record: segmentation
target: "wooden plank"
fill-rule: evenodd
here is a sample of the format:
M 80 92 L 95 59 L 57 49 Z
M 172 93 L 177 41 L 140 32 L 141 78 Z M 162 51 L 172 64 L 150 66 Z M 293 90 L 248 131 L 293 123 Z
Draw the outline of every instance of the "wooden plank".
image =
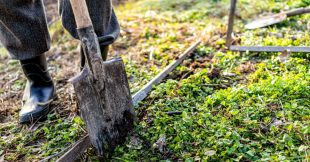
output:
M 90 135 L 87 135 L 81 139 L 74 144 L 71 149 L 60 158 L 56 161 L 59 162 L 71 162 L 76 160 L 80 157 L 79 155 L 84 152 L 90 147 L 91 147 L 91 142 L 89 136 Z
M 174 69 L 190 54 L 192 53 L 201 42 L 202 41 L 198 41 L 195 43 L 190 47 L 180 56 L 169 65 L 160 73 L 156 76 L 139 91 L 133 96 L 133 101 L 134 105 L 136 105 L 145 98 L 152 89 L 153 86 L 159 83 Z
M 229 49 L 233 51 L 240 51 L 244 52 L 245 51 L 262 52 L 281 52 L 286 50 L 292 52 L 309 53 L 310 51 L 310 47 L 292 46 L 288 47 L 282 46 L 237 46 L 233 45 L 232 47 L 231 45 Z

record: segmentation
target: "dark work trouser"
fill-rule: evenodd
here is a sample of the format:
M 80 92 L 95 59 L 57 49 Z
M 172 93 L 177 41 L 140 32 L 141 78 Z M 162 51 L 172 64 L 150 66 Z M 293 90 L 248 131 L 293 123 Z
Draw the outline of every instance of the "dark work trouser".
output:
M 0 0 L 0 42 L 9 52 L 12 58 L 15 59 L 22 60 L 29 59 L 44 53 L 50 49 L 50 37 L 48 31 L 44 9 L 42 0 Z M 114 42 L 118 36 L 120 31 L 119 24 L 112 8 L 111 0 L 86 0 L 90 14 L 97 36 L 100 37 L 100 45 L 108 45 Z M 66 29 L 73 37 L 78 38 L 75 21 L 72 10 L 71 5 L 69 0 L 59 0 L 59 10 L 62 20 L 63 25 Z

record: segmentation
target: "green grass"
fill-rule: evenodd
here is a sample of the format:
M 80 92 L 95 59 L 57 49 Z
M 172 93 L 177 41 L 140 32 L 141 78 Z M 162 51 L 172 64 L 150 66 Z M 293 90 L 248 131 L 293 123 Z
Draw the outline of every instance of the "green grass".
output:
M 229 6 L 229 0 L 182 0 L 178 1 L 164 0 L 142 0 L 134 2 L 130 2 L 115 9 L 120 21 L 123 30 L 120 38 L 113 46 L 112 55 L 121 55 L 125 61 L 132 93 L 136 92 L 189 46 L 200 38 L 204 41 L 193 54 L 189 57 L 162 83 L 155 87 L 147 99 L 139 104 L 136 108 L 139 120 L 136 124 L 135 128 L 125 144 L 118 147 L 109 161 L 262 161 L 309 161 L 310 107 L 310 55 L 303 53 L 292 54 L 284 63 L 277 58 L 281 53 L 230 52 L 225 49 L 226 27 L 228 17 L 227 13 Z M 8 123 L 0 127 L 0 156 L 6 150 L 16 150 L 5 155 L 6 160 L 13 161 L 22 159 L 26 161 L 35 161 L 57 153 L 78 139 L 84 132 L 85 126 L 79 117 L 60 116 L 57 112 L 53 112 L 46 123 L 31 132 L 28 131 L 28 127 L 18 125 L 14 122 Z M 238 4 L 235 33 L 236 42 L 245 45 L 310 46 L 310 36 L 306 25 L 310 19 L 309 14 L 290 18 L 282 23 L 265 28 L 248 31 L 243 28 L 245 24 L 259 14 L 265 12 L 278 12 L 284 8 L 306 7 L 310 5 L 310 0 L 265 0 L 254 2 L 247 0 L 241 0 Z M 54 40 L 54 47 L 64 44 L 61 49 L 67 52 L 73 51 L 75 45 L 63 31 L 58 23 L 51 29 L 53 33 L 59 33 Z M 87 154 L 95 161 L 94 153 L 90 150 Z M 0 64 L 0 70 L 6 66 Z M 158 139 L 164 139 L 160 145 Z M 13 61 L 12 67 L 16 66 Z M 21 83 L 15 85 L 20 87 Z
M 228 6 L 228 1 L 163 1 L 140 1 L 128 6 L 124 11 L 127 19 L 143 13 L 157 16 L 150 19 L 146 17 L 147 24 L 155 24 L 153 30 L 164 21 L 167 32 L 174 27 L 175 23 L 188 25 L 189 30 L 193 28 L 200 29 L 191 35 L 175 35 L 177 43 L 184 43 L 178 38 L 194 37 L 195 33 L 207 41 L 204 45 L 199 47 L 194 56 L 186 62 L 196 62 L 200 59 L 208 57 L 213 58 L 202 66 L 190 67 L 186 63 L 175 72 L 181 74 L 192 69 L 194 74 L 185 79 L 170 79 L 156 87 L 147 100 L 140 104 L 138 108 L 140 121 L 136 126 L 133 137 L 129 138 L 126 146 L 120 146 L 112 159 L 124 161 L 156 161 L 163 160 L 172 161 L 176 160 L 187 161 L 221 161 L 225 160 L 234 161 L 299 161 L 309 158 L 309 131 L 310 83 L 309 54 L 293 54 L 285 64 L 277 59 L 278 53 L 237 53 L 227 52 L 223 49 L 225 41 L 225 27 L 227 19 L 226 10 Z M 245 0 L 239 4 L 241 9 L 250 8 L 255 9 L 245 12 L 240 9 L 237 10 L 244 20 L 237 19 L 236 26 L 236 31 L 243 45 L 309 46 L 309 35 L 305 26 L 310 15 L 304 15 L 271 27 L 249 31 L 242 29 L 244 23 L 248 21 L 255 15 L 263 11 L 278 11 L 283 8 L 304 6 L 308 2 L 294 1 L 266 1 L 253 4 Z M 152 32 L 144 44 L 148 43 L 153 45 L 154 41 L 150 37 L 160 42 L 163 38 Z M 162 137 L 166 137 L 163 148 L 158 148 L 155 143 Z M 212 73 L 217 70 L 221 71 L 215 78 Z M 170 112 L 179 112 L 179 115 L 166 115 Z M 281 39 L 272 33 L 282 33 Z M 125 12 L 128 7 L 130 13 Z M 158 59 L 163 60 L 164 56 Z M 292 37 L 298 37 L 293 40 Z

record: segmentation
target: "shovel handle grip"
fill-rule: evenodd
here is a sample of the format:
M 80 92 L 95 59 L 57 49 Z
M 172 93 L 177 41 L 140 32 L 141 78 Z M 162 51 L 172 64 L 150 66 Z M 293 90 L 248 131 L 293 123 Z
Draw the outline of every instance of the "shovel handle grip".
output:
M 77 27 L 78 29 L 87 27 L 92 26 L 92 22 L 90 17 L 87 5 L 85 0 L 70 0 L 74 15 L 76 22 Z

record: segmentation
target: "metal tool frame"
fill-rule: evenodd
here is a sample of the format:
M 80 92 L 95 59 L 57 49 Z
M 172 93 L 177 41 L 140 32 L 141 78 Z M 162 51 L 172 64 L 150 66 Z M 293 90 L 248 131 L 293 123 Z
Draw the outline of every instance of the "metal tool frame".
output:
M 263 52 L 279 52 L 286 51 L 304 53 L 310 53 L 310 47 L 302 46 L 246 46 L 232 45 L 232 37 L 234 22 L 235 11 L 236 11 L 237 0 L 231 0 L 231 5 L 229 13 L 229 17 L 227 33 L 226 44 L 227 48 L 232 51 L 239 51 L 243 52 L 244 51 Z

